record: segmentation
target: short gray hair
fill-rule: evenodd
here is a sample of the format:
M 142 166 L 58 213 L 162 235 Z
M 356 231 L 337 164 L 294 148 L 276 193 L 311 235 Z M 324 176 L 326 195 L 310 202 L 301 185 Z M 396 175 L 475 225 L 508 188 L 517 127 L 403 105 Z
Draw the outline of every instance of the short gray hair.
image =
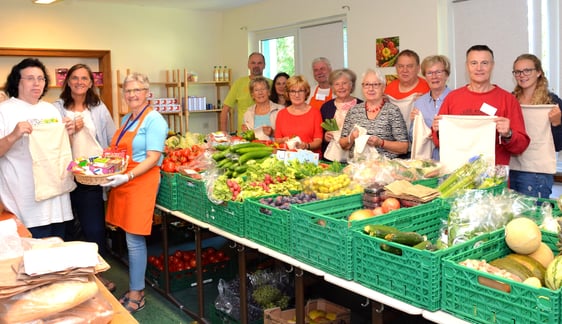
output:
M 362 76 L 361 80 L 363 84 L 365 78 L 369 75 L 374 74 L 377 78 L 379 82 L 383 84 L 383 90 L 386 86 L 386 79 L 384 75 L 382 73 L 380 69 L 376 69 L 368 68 L 362 75 Z
M 330 61 L 325 57 L 316 57 L 312 62 L 311 66 L 312 66 L 313 68 L 314 64 L 321 62 L 325 63 L 329 68 L 331 71 L 332 67 Z
M 148 77 L 146 75 L 136 72 L 132 72 L 126 76 L 123 82 L 123 85 L 129 82 L 131 82 L 135 81 L 141 84 L 142 84 L 143 87 L 148 89 L 150 86 Z

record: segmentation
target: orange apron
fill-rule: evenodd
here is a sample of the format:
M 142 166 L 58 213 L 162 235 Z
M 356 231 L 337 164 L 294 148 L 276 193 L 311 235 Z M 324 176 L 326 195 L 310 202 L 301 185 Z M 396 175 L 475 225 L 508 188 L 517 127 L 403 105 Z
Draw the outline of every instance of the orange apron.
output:
M 157 193 L 159 185 L 160 177 L 159 167 L 155 165 L 152 169 L 141 175 L 135 176 L 133 180 L 119 186 L 111 189 L 109 195 L 106 217 L 106 221 L 111 224 L 117 226 L 130 233 L 140 235 L 150 235 L 152 227 L 152 223 Z M 118 144 L 118 148 L 126 150 L 126 154 L 130 157 L 126 173 L 131 171 L 139 162 L 132 161 L 132 143 L 145 117 L 153 109 L 149 108 L 143 112 L 134 131 L 125 131 Z M 125 122 L 116 132 L 111 141 L 111 146 L 115 147 L 119 135 L 127 124 Z
M 310 99 L 309 105 L 313 107 L 314 108 L 320 109 L 323 104 L 328 101 L 332 99 L 332 89 L 330 88 L 329 94 L 325 97 L 323 101 L 321 100 L 316 99 L 316 96 L 319 88 L 317 87 L 316 87 L 312 97 Z

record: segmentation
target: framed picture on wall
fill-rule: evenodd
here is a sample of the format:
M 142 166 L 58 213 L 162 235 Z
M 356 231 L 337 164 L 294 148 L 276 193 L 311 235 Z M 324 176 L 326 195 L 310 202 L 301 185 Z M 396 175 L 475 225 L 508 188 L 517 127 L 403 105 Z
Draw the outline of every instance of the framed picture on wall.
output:
M 399 36 L 392 36 L 394 37 L 376 38 L 376 58 L 377 66 L 382 68 L 387 67 L 393 67 L 395 64 L 397 56 L 399 52 Z

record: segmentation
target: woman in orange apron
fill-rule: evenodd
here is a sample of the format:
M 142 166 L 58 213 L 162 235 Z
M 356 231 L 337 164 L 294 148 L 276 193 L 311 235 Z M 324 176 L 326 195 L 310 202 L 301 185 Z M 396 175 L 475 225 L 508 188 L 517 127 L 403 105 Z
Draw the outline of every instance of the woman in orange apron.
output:
M 110 191 L 106 216 L 106 221 L 125 230 L 129 262 L 129 290 L 120 299 L 121 304 L 131 313 L 141 310 L 145 307 L 144 289 L 145 285 L 144 279 L 147 263 L 147 249 L 145 237 L 151 233 L 153 215 L 160 178 L 159 167 L 162 160 L 162 153 L 168 129 L 167 123 L 161 115 L 149 107 L 148 98 L 149 83 L 147 77 L 138 73 L 132 73 L 127 76 L 123 83 L 124 98 L 131 112 L 124 117 L 122 124 L 113 137 L 110 145 L 119 150 L 124 150 L 129 157 L 128 167 L 125 173 L 108 177 L 109 182 L 101 186 L 113 187 Z

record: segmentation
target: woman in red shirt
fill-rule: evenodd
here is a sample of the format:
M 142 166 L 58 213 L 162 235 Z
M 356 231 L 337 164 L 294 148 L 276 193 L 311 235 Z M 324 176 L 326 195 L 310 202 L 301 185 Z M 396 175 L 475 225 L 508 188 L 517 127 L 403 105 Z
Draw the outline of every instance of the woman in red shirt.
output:
M 287 80 L 286 87 L 291 105 L 279 112 L 277 117 L 275 131 L 275 141 L 280 144 L 285 143 L 290 139 L 296 136 L 300 137 L 300 141 L 296 144 L 295 148 L 300 149 L 306 149 L 320 154 L 323 134 L 321 126 L 322 118 L 320 110 L 312 108 L 306 101 L 310 94 L 310 84 L 301 76 L 293 76 Z

